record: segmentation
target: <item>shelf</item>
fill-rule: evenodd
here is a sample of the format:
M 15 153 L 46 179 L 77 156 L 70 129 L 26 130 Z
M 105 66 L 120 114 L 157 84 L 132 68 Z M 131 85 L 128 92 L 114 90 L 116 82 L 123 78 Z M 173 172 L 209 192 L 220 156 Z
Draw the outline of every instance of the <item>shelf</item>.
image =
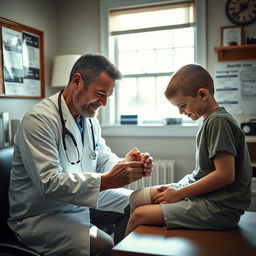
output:
M 249 155 L 250 153 L 251 164 L 254 169 L 256 166 L 256 136 L 246 136 L 245 139 L 246 137 L 246 142 L 248 147 Z
M 214 49 L 218 56 L 218 61 L 228 61 L 241 60 L 245 60 L 256 59 L 256 44 L 250 44 L 246 45 L 229 46 L 225 46 L 215 47 Z
M 245 139 L 247 143 L 252 143 L 256 142 L 256 136 L 246 136 Z

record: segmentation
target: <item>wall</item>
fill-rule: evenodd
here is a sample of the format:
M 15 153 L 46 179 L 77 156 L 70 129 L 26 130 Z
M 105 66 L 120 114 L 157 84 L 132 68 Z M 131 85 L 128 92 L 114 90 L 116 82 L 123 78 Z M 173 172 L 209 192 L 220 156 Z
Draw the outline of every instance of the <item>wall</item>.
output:
M 49 87 L 50 82 L 52 62 L 55 55 L 69 53 L 81 53 L 92 52 L 96 53 L 100 51 L 100 31 L 99 4 L 100 0 L 75 0 L 71 1 L 67 0 L 0 0 L 0 16 L 9 19 L 31 26 L 44 31 L 45 35 L 45 63 L 46 85 L 46 94 L 50 95 L 59 89 Z M 143 137 L 139 138 L 127 137 L 106 137 L 107 144 L 119 155 L 122 156 L 132 147 L 136 145 L 140 150 L 149 152 L 156 158 L 161 157 L 175 159 L 177 167 L 177 179 L 182 176 L 188 171 L 192 170 L 194 166 L 194 157 L 195 151 L 194 138 L 177 138 L 171 137 L 161 138 L 156 136 L 154 137 Z M 214 47 L 220 45 L 220 32 L 221 26 L 233 25 L 227 19 L 224 12 L 225 0 L 207 0 L 207 37 L 208 41 L 207 50 L 207 65 L 211 74 L 214 74 L 214 66 L 217 61 L 217 56 L 214 51 Z M 36 100 L 2 99 L 1 97 L 0 102 L 0 110 L 9 112 L 12 119 L 21 118 L 28 108 L 37 102 Z M 256 23 L 246 27 L 246 35 L 255 35 L 256 27 Z M 251 116 L 237 116 L 236 118 L 241 121 Z
M 105 137 L 108 145 L 112 148 L 114 152 L 117 152 L 120 157 L 123 157 L 131 148 L 135 146 L 143 152 L 148 152 L 156 159 L 160 158 L 163 159 L 175 159 L 176 171 L 175 176 L 175 180 L 178 180 L 183 177 L 185 173 L 192 171 L 194 166 L 194 159 L 195 153 L 194 138 L 183 138 L 177 137 L 173 138 L 169 137 L 134 137 Z
M 95 1 L 87 0 L 58 0 L 57 6 L 59 17 L 59 44 L 58 53 L 66 54 L 73 53 L 83 54 L 86 53 L 100 53 L 100 31 L 99 4 L 99 0 L 93 0 Z
M 99 1 L 81 0 L 74 0 L 72 1 L 66 0 L 0 0 L 0 16 L 25 25 L 33 27 L 44 32 L 45 78 L 46 95 L 48 96 L 58 91 L 59 88 L 50 88 L 51 73 L 53 60 L 55 55 L 75 53 L 82 54 L 88 52 L 99 52 L 99 47 L 100 43 L 99 36 Z M 0 112 L 9 112 L 10 119 L 20 119 L 26 113 L 29 108 L 39 101 L 35 99 L 22 99 L 0 98 Z
M 207 44 L 207 56 L 208 54 L 207 63 L 207 67 L 211 74 L 214 75 L 214 67 L 217 62 L 217 56 L 214 50 L 214 46 L 220 46 L 221 42 L 221 26 L 234 26 L 228 19 L 225 14 L 225 6 L 226 0 L 218 0 L 210 1 L 212 0 L 207 0 L 207 39 L 208 37 Z M 256 36 L 256 21 L 254 23 L 244 27 L 245 31 L 245 38 L 249 36 Z M 256 117 L 256 115 L 236 115 L 235 118 L 240 122 L 244 121 L 244 120 Z
M 48 88 L 50 77 L 50 70 L 52 59 L 56 52 L 58 39 L 57 34 L 57 10 L 54 1 L 48 0 L 43 1 L 37 0 L 0 0 L 0 16 L 4 18 L 12 20 L 25 25 L 33 27 L 44 32 L 44 38 L 45 70 L 46 94 L 49 94 Z M 9 112 L 11 119 L 20 119 L 31 106 L 39 101 L 35 99 L 22 99 L 0 98 L 0 106 L 1 112 Z

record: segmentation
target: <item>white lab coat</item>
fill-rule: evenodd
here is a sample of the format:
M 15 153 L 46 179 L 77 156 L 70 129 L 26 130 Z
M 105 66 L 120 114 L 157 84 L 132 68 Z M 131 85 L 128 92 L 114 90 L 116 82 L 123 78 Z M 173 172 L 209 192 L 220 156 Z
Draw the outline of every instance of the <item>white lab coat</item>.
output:
M 71 165 L 68 161 L 63 147 L 62 138 L 62 129 L 58 107 L 58 97 L 59 93 L 43 100 L 32 108 L 24 117 L 17 131 L 15 141 L 15 145 L 13 163 L 13 168 L 11 173 L 9 194 L 10 208 L 10 214 L 9 225 L 23 243 L 42 252 L 46 251 L 49 249 L 42 248 L 37 243 L 34 247 L 33 232 L 35 238 L 38 233 L 38 239 L 48 235 L 61 223 L 56 223 L 56 219 L 61 219 L 68 214 L 74 218 L 74 222 L 78 223 L 83 222 L 88 230 L 83 242 L 86 244 L 85 253 L 80 255 L 89 255 L 89 236 L 88 232 L 89 220 L 89 214 L 88 207 L 92 207 L 111 211 L 122 212 L 129 202 L 130 191 L 125 189 L 116 189 L 99 192 L 100 186 L 100 173 L 108 171 L 120 160 L 106 145 L 104 140 L 101 136 L 101 130 L 97 119 L 93 117 L 92 121 L 96 146 L 97 144 L 97 160 L 90 159 L 89 156 L 93 149 L 93 145 L 92 134 L 89 121 L 86 117 L 84 120 L 84 144 L 82 141 L 81 134 L 62 96 L 62 100 L 61 105 L 66 128 L 73 134 L 77 143 L 81 160 L 79 164 Z M 77 153 L 74 145 L 69 136 L 66 136 L 67 150 L 67 154 L 71 161 L 77 161 Z M 62 230 L 64 233 L 69 231 L 68 223 L 64 225 Z M 62 215 L 57 218 L 56 214 Z M 58 236 L 59 230 L 54 239 Z

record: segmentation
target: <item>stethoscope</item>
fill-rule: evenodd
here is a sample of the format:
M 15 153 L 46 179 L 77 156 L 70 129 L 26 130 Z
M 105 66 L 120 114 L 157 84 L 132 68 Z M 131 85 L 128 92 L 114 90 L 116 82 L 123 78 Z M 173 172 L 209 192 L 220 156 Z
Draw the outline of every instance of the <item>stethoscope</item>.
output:
M 81 159 L 80 158 L 80 154 L 78 148 L 77 143 L 73 135 L 65 126 L 61 105 L 61 96 L 63 92 L 63 90 L 61 90 L 58 96 L 58 103 L 59 113 L 61 121 L 62 127 L 62 139 L 63 145 L 65 152 L 66 157 L 69 163 L 73 165 L 76 164 L 80 163 Z M 69 136 L 73 142 L 74 145 L 76 149 L 77 161 L 74 162 L 70 161 L 69 157 L 67 153 L 67 148 L 65 139 L 67 135 L 68 136 Z M 92 138 L 93 145 L 93 149 L 89 155 L 89 158 L 93 160 L 96 160 L 97 155 L 96 152 L 96 146 L 95 139 L 92 122 L 90 118 L 89 120 L 91 128 Z

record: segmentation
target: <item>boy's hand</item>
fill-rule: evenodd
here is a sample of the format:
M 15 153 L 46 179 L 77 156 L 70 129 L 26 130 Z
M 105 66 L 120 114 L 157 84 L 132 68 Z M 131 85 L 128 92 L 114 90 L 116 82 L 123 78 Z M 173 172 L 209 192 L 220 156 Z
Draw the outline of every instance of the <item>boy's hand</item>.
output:
M 163 190 L 163 192 L 161 192 L 156 195 L 152 198 L 152 202 L 155 204 L 158 204 L 163 203 L 161 204 L 174 203 L 180 201 L 182 199 L 183 199 L 180 195 L 179 190 L 176 189 L 172 187 L 161 186 L 158 190 L 159 191 Z
M 165 186 L 163 185 L 157 188 L 158 192 L 162 192 L 168 189 L 169 187 L 170 186 Z

